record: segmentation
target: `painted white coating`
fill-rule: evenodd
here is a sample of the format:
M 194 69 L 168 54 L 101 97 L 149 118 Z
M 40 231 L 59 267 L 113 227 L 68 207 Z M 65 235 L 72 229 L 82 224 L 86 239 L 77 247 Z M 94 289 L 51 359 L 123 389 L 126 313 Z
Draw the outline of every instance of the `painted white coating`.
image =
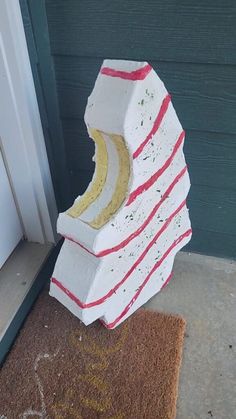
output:
M 172 154 L 176 144 L 183 131 L 174 109 L 170 102 L 156 131 L 136 158 L 132 159 L 130 180 L 126 199 L 113 217 L 101 228 L 97 230 L 84 223 L 91 221 L 109 202 L 115 187 L 119 170 L 119 162 L 114 145 L 108 136 L 104 133 L 108 154 L 108 174 L 101 194 L 76 220 L 65 213 L 60 214 L 57 226 L 59 233 L 80 243 L 86 250 L 73 241 L 66 239 L 59 255 L 53 275 L 57 282 L 51 282 L 50 294 L 55 297 L 87 325 L 100 317 L 112 328 L 119 324 L 145 302 L 161 289 L 171 272 L 175 255 L 191 238 L 189 215 L 185 202 L 190 186 L 189 176 L 186 170 L 178 177 L 186 165 L 183 152 L 183 140 L 167 166 L 166 163 Z M 85 120 L 88 128 L 97 129 L 105 133 L 122 135 L 131 157 L 153 128 L 156 119 L 168 94 L 164 85 L 152 68 L 144 80 L 128 80 L 99 73 L 92 93 L 89 98 L 85 114 Z M 133 71 L 144 67 L 148 63 L 140 63 L 116 60 L 105 60 L 102 66 L 124 71 Z M 153 267 L 162 257 L 166 257 L 152 274 L 143 288 L 144 281 Z M 96 254 L 119 245 L 115 252 L 98 257 L 88 252 Z M 144 184 L 146 185 L 130 204 L 129 199 L 137 188 Z M 182 242 L 174 242 L 188 231 L 188 236 L 183 236 Z M 157 172 L 160 176 L 149 184 Z M 173 182 L 172 190 L 165 196 L 166 192 Z M 121 245 L 132 234 L 132 239 Z M 118 286 L 126 275 L 126 280 Z M 157 240 L 153 238 L 158 234 Z

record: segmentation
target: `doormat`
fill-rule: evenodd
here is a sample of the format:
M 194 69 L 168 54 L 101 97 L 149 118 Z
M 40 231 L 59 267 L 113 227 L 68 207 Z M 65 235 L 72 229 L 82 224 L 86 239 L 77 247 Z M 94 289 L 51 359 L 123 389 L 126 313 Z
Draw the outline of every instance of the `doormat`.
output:
M 44 291 L 39 298 L 27 319 L 17 339 L 0 372 L 0 417 L 10 419 L 25 418 L 86 419 L 94 418 L 109 419 L 155 419 L 175 419 L 179 371 L 180 367 L 185 326 L 185 321 L 177 316 L 158 313 L 141 309 L 115 330 L 107 330 L 99 321 L 87 327 Z

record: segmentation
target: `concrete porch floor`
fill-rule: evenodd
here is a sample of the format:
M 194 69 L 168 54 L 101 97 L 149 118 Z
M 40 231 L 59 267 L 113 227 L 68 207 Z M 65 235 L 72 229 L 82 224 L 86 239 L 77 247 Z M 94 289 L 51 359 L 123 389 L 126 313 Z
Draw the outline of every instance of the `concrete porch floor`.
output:
M 146 304 L 146 308 L 180 314 L 186 319 L 187 323 L 182 365 L 180 375 L 179 394 L 177 406 L 177 419 L 236 419 L 236 262 L 194 254 L 181 252 L 177 255 L 174 267 L 174 275 L 171 282 L 165 289 Z

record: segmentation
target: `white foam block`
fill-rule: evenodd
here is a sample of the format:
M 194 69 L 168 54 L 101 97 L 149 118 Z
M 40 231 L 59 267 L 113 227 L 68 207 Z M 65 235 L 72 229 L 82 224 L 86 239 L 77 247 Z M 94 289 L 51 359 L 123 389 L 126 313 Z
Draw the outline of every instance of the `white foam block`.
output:
M 77 208 L 77 213 L 65 212 L 59 215 L 57 229 L 66 238 L 56 262 L 49 293 L 56 298 L 87 325 L 100 318 L 108 328 L 116 327 L 162 288 L 170 280 L 175 254 L 191 239 L 191 229 L 186 199 L 190 186 L 189 178 L 183 152 L 184 132 L 176 114 L 165 86 L 148 63 L 117 60 L 105 60 L 100 71 L 86 108 L 85 119 L 89 134 L 96 131 L 106 150 L 108 162 L 102 160 L 98 144 L 96 144 L 95 160 L 97 163 L 93 179 L 87 191 L 103 181 L 101 191 L 87 198 L 88 194 L 77 198 L 72 209 Z M 78 206 L 82 202 L 84 206 L 78 213 Z M 103 220 L 95 228 L 97 220 Z

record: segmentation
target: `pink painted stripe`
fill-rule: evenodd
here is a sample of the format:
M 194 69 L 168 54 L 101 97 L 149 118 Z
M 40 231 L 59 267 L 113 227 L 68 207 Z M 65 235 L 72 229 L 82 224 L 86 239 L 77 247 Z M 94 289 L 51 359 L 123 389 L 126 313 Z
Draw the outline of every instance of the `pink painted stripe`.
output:
M 161 228 L 153 238 L 145 249 L 125 275 L 122 280 L 118 282 L 114 288 L 113 288 L 106 294 L 102 297 L 92 302 L 88 303 L 84 303 L 73 294 L 66 288 L 55 278 L 51 278 L 52 283 L 56 285 L 72 299 L 79 307 L 83 309 L 88 308 L 99 305 L 103 303 L 115 293 L 118 289 L 129 277 L 141 262 L 144 258 L 150 249 L 165 230 L 173 219 L 181 210 L 186 204 L 186 200 L 184 200 L 174 212 L 168 218 Z
M 136 293 L 132 299 L 122 312 L 120 316 L 114 321 L 116 322 L 108 323 L 108 324 L 104 322 L 105 321 L 100 319 L 100 322 L 108 329 L 112 329 L 122 317 L 124 317 L 128 312 L 134 303 L 137 299 L 139 295 L 145 286 L 146 284 L 145 280 Z M 165 281 L 161 288 L 161 290 L 166 286 L 171 279 L 173 275 L 173 273 L 172 271 Z
M 72 238 L 72 237 L 65 235 L 63 235 L 64 238 L 75 243 L 85 250 L 86 251 L 92 255 L 96 257 L 98 257 L 98 255 L 94 253 L 87 248 L 79 242 Z
M 189 229 L 177 239 L 176 239 L 160 260 L 155 264 L 150 272 L 142 284 L 137 291 L 132 299 L 129 303 L 124 309 L 121 313 L 113 322 L 109 323 L 108 324 L 103 321 L 102 322 L 105 326 L 106 328 L 110 329 L 114 328 L 119 321 L 126 315 L 142 291 L 145 286 L 148 282 L 152 275 L 163 262 L 169 254 L 173 249 L 175 247 L 186 237 L 187 237 L 191 234 L 192 230 L 190 229 Z M 167 278 L 166 282 L 170 281 L 171 275 Z
M 57 286 L 62 291 L 73 301 L 82 309 L 87 308 L 85 304 L 70 291 L 65 287 L 64 288 L 63 284 L 54 277 L 52 277 L 51 280 L 51 282 Z
M 167 197 L 170 194 L 174 187 L 181 178 L 185 173 L 187 170 L 187 166 L 185 166 L 179 173 L 164 193 L 161 199 L 155 206 L 143 224 L 135 231 L 129 236 L 121 242 L 115 246 L 111 248 L 105 249 L 96 254 L 91 251 L 84 246 L 79 242 L 72 238 L 68 236 L 64 235 L 64 238 L 77 244 L 89 253 L 96 257 L 103 257 L 109 254 L 117 251 L 123 248 L 132 240 L 139 234 L 140 234 L 149 223 L 154 216 L 161 205 Z
M 155 173 L 145 182 L 142 184 L 132 192 L 129 196 L 128 203 L 127 201 L 126 206 L 128 206 L 141 194 L 145 191 L 149 189 L 153 184 L 164 172 L 170 165 L 173 160 L 175 155 L 183 142 L 184 141 L 185 133 L 183 130 L 175 144 L 175 145 L 171 154 L 162 167 Z
M 152 129 L 144 140 L 133 154 L 133 159 L 137 158 L 139 156 L 146 145 L 152 138 L 153 136 L 157 131 L 160 126 L 163 119 L 167 111 L 169 104 L 171 100 L 171 96 L 168 94 L 163 100 L 161 107 L 155 120 L 153 125 Z
M 129 72 L 126 71 L 116 70 L 109 67 L 103 67 L 100 72 L 104 75 L 112 77 L 115 77 L 127 80 L 137 81 L 140 80 L 144 80 L 149 73 L 152 69 L 151 65 L 147 64 L 146 66 L 137 70 Z
M 155 215 L 157 211 L 165 200 L 169 195 L 173 189 L 174 187 L 186 172 L 187 170 L 187 166 L 185 166 L 178 174 L 169 186 L 162 196 L 162 197 L 152 210 L 151 212 L 142 225 L 135 231 L 131 234 L 124 240 L 115 246 L 111 248 L 100 251 L 97 255 L 98 257 L 102 257 L 114 252 L 115 252 L 126 246 L 132 240 L 143 231 L 153 218 Z

